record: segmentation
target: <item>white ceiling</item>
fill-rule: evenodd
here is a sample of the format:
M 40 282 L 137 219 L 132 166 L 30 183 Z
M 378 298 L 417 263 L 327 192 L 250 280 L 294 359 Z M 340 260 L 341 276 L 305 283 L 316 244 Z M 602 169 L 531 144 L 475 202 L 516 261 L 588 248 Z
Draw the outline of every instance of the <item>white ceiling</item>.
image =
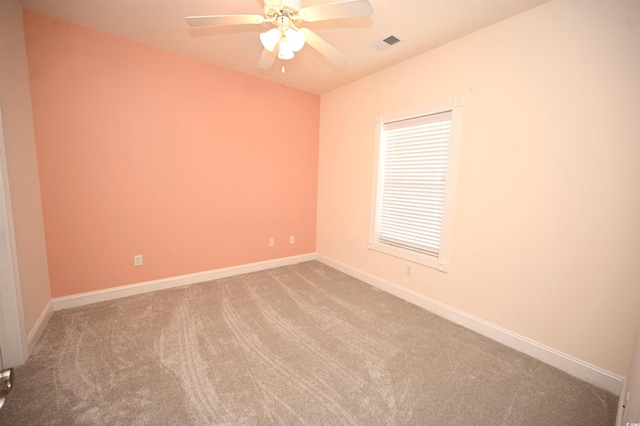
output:
M 322 94 L 367 75 L 461 37 L 542 4 L 549 0 L 371 0 L 374 11 L 373 16 L 364 18 L 352 18 L 304 24 L 348 57 L 350 61 L 339 69 L 307 45 L 291 60 L 284 62 L 286 73 L 281 72 L 282 61 L 277 60 L 271 70 L 260 70 L 257 65 L 262 49 L 258 34 L 272 28 L 271 24 L 249 25 L 221 28 L 191 28 L 185 23 L 184 16 L 230 14 L 262 14 L 263 0 L 19 0 L 24 8 L 178 53 L 315 94 Z M 402 41 L 383 51 L 376 50 L 371 46 L 390 35 L 394 35 Z M 332 2 L 332 0 L 302 0 L 303 7 Z

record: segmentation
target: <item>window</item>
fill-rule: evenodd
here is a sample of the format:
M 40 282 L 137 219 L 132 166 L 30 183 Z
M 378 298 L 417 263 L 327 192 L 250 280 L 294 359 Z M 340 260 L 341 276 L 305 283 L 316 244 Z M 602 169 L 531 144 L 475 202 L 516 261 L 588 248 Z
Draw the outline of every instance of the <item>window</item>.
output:
M 439 269 L 446 272 L 448 265 L 448 251 L 458 151 L 461 129 L 463 98 L 456 98 L 452 101 L 413 110 L 376 117 L 376 149 L 373 185 L 372 218 L 369 242 L 369 248 Z

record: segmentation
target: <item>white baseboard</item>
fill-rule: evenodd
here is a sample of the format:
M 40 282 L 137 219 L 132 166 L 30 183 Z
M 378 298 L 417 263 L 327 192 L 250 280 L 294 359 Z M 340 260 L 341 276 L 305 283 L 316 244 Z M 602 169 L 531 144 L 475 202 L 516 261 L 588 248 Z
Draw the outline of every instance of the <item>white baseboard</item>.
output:
M 322 255 L 314 253 L 248 264 L 140 283 L 53 299 L 49 304 L 28 336 L 29 354 L 34 349 L 53 311 L 91 304 L 144 293 L 192 284 L 309 261 L 316 260 L 380 289 L 490 338 L 496 341 L 548 364 L 615 394 L 620 395 L 623 378 L 607 371 L 500 327 L 485 321 L 412 291 Z
M 55 311 L 101 302 L 171 288 L 209 281 L 242 274 L 260 271 L 317 259 L 315 253 L 247 264 L 173 277 L 134 284 L 57 298 L 53 299 L 53 304 Z
M 470 315 L 417 293 L 322 255 L 316 254 L 318 261 L 371 285 L 427 310 L 514 349 L 530 356 L 617 395 L 620 395 L 623 378 L 607 371 L 500 327 Z
M 33 327 L 29 333 L 27 337 L 27 345 L 28 355 L 31 355 L 36 347 L 50 320 L 54 312 L 54 305 L 51 299 L 47 304 Z

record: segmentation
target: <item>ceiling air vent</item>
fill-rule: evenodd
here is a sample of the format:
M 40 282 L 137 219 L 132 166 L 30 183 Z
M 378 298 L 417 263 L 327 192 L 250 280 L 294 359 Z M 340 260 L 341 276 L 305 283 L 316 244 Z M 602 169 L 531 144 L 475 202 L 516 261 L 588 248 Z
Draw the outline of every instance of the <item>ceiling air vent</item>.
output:
M 400 42 L 401 40 L 397 37 L 393 35 L 390 35 L 384 39 L 372 45 L 373 48 L 380 51 L 384 50 L 393 45 Z

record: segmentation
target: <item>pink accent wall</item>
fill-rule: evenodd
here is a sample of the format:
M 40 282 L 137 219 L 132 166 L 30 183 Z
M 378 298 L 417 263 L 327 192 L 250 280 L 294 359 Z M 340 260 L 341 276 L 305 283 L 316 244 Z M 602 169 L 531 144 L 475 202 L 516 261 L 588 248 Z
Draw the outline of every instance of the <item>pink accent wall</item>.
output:
M 25 10 L 24 21 L 52 298 L 254 262 L 315 252 L 315 234 L 320 97 Z M 133 255 L 143 254 L 144 266 L 133 267 Z M 277 241 L 274 247 L 267 245 L 271 236 Z M 296 237 L 295 245 L 289 245 L 290 234 Z

